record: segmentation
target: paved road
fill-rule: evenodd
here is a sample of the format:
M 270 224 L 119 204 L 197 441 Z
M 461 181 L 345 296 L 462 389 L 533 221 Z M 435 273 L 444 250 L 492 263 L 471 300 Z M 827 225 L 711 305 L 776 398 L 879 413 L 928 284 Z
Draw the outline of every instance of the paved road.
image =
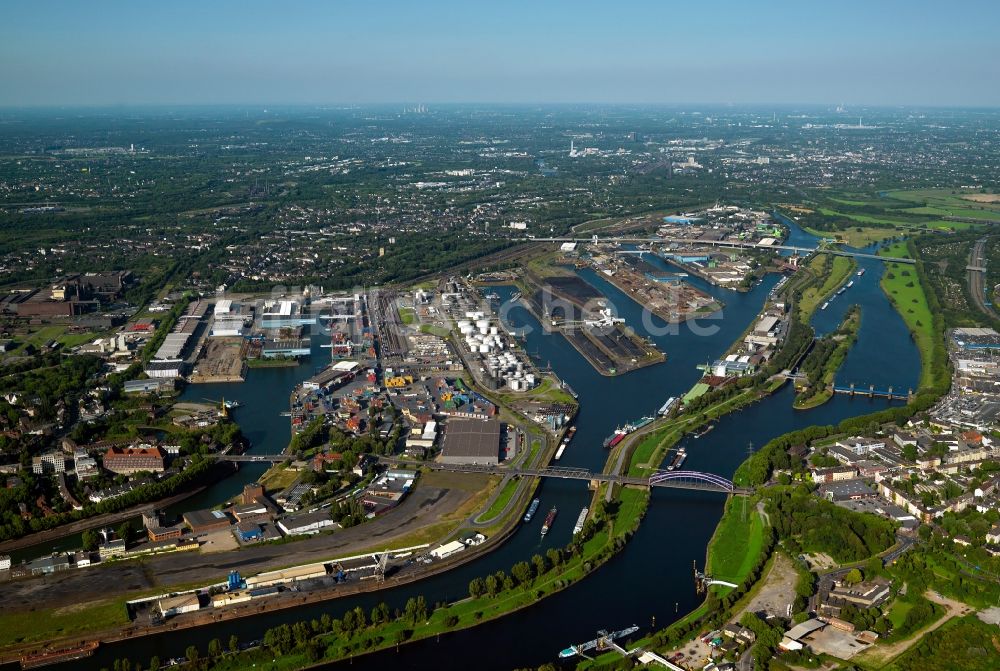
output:
M 140 590 L 162 589 L 191 584 L 207 584 L 224 580 L 230 570 L 237 569 L 247 575 L 288 566 L 353 555 L 376 546 L 395 547 L 397 539 L 404 539 L 422 528 L 434 525 L 453 514 L 473 494 L 466 492 L 418 484 L 414 491 L 391 514 L 380 516 L 368 523 L 329 534 L 312 536 L 284 544 L 266 544 L 247 546 L 235 552 L 181 552 L 147 557 L 139 561 L 112 562 L 3 584 L 5 611 L 26 612 L 118 597 Z
M 984 285 L 985 281 L 985 272 L 981 270 L 972 270 L 971 268 L 985 268 L 986 261 L 985 256 L 985 245 L 988 238 L 983 238 L 975 242 L 970 252 L 968 267 L 970 268 L 967 272 L 970 293 L 977 308 L 992 319 L 997 319 L 998 315 L 991 307 L 986 305 Z

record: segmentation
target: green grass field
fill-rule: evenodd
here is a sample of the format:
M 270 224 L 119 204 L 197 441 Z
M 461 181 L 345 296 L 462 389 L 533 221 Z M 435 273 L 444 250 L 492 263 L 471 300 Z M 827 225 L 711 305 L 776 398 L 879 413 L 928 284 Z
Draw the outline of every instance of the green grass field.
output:
M 934 345 L 933 321 L 924 291 L 919 282 L 915 269 L 906 264 L 890 263 L 880 283 L 912 333 L 920 354 L 922 366 L 920 381 L 921 386 L 932 384 L 931 364 Z M 905 243 L 897 243 L 881 251 L 883 255 L 904 258 L 910 258 Z
M 405 325 L 410 325 L 416 322 L 416 314 L 414 309 L 410 308 L 401 308 L 398 310 L 401 322 Z
M 748 576 L 763 549 L 764 525 L 752 501 L 744 501 L 742 497 L 733 497 L 728 501 L 726 510 L 708 546 L 707 572 L 714 577 L 736 583 L 741 582 Z M 744 518 L 744 504 L 746 509 Z
M 20 643 L 40 642 L 81 633 L 111 628 L 129 622 L 123 600 L 113 600 L 94 604 L 80 604 L 36 613 L 29 617 L 22 613 L 0 614 L 0 646 L 14 645 Z
M 483 522 L 487 522 L 491 521 L 503 511 L 514 495 L 521 481 L 513 477 L 505 484 L 503 489 L 491 505 L 478 519 Z

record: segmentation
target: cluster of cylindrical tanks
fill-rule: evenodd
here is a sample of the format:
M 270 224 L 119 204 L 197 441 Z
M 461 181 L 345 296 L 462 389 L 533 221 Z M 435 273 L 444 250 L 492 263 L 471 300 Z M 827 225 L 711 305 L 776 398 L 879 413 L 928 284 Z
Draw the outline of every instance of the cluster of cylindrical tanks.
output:
M 483 370 L 499 383 L 504 384 L 513 390 L 525 390 L 534 387 L 537 383 L 536 374 L 525 372 L 525 363 L 512 352 L 505 333 L 481 312 L 465 312 L 466 319 L 457 320 L 457 327 L 470 352 L 481 356 L 484 364 Z

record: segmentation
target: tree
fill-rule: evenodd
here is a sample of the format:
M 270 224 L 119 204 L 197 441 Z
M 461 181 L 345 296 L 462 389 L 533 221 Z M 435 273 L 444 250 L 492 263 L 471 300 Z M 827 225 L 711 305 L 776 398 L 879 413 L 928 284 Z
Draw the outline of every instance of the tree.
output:
M 124 522 L 118 526 L 116 530 L 117 535 L 120 539 L 124 540 L 127 545 L 130 542 L 132 534 L 132 527 L 128 522 Z
M 532 578 L 532 570 L 527 562 L 522 561 L 515 564 L 511 569 L 511 573 L 518 584 L 527 584 Z
M 214 658 L 219 657 L 222 653 L 222 643 L 218 638 L 214 638 L 209 641 L 207 653 L 210 658 Z
M 532 565 L 534 568 L 535 575 L 539 577 L 545 573 L 549 567 L 545 557 L 535 554 L 532 558 Z M 555 562 L 550 562 L 554 565 L 555 565 Z
M 198 661 L 199 657 L 199 652 L 196 646 L 192 645 L 188 645 L 185 651 L 185 656 L 188 662 L 194 664 Z
M 228 648 L 230 652 L 234 653 L 238 652 L 239 648 L 239 643 L 237 635 L 234 634 L 229 637 L 228 644 Z
M 486 593 L 486 586 L 485 581 L 481 578 L 477 577 L 470 581 L 469 586 L 469 593 L 471 597 L 476 598 L 480 597 Z
M 849 571 L 844 577 L 844 582 L 851 585 L 856 584 L 862 581 L 863 577 L 859 569 L 855 568 Z
M 96 550 L 99 544 L 100 537 L 96 531 L 92 529 L 87 529 L 82 534 L 83 550 L 90 552 Z
M 160 671 L 160 661 L 159 657 L 154 655 L 150 660 L 149 665 L 149 671 Z
M 486 593 L 492 597 L 497 595 L 500 591 L 501 583 L 496 577 L 495 575 L 491 574 L 485 580 L 485 585 Z

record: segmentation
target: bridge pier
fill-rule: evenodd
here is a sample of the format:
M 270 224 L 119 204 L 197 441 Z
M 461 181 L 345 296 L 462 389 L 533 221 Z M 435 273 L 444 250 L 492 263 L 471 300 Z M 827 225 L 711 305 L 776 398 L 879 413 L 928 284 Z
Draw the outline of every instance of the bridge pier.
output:
M 914 398 L 914 393 L 912 388 L 910 388 L 909 390 L 908 388 L 907 399 L 906 397 L 907 403 L 908 403 L 912 402 Z
M 890 400 L 894 399 L 893 398 L 893 386 L 890 385 L 888 388 L 888 394 L 887 398 Z
M 850 385 L 850 391 L 849 393 L 851 397 L 854 397 L 855 393 L 855 383 L 852 382 Z
M 874 392 L 874 386 L 873 384 L 869 386 L 868 395 L 869 398 L 874 398 L 875 393 Z

